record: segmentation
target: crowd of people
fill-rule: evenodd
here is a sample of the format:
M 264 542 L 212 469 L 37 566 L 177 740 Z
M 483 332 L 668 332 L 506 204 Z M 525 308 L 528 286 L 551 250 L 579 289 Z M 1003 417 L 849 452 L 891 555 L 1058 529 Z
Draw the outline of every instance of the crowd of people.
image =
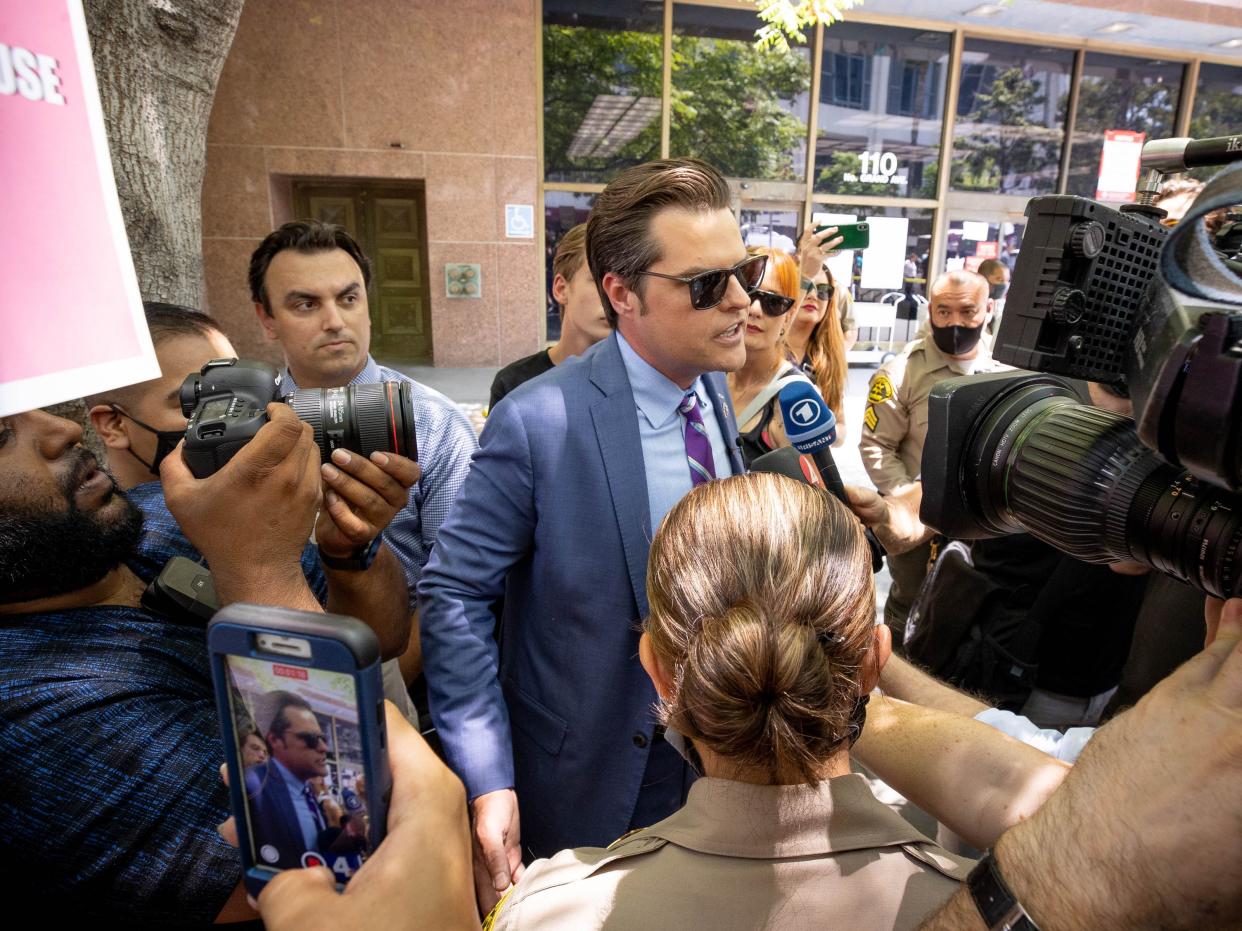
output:
M 170 927 L 262 918 L 268 927 L 509 928 L 771 927 L 954 928 L 1236 927 L 1242 920 L 1238 779 L 1242 765 L 1242 600 L 1221 603 L 1187 591 L 1131 693 L 1118 703 L 1126 657 L 1067 694 L 1077 667 L 1030 679 L 1018 697 L 969 696 L 902 659 L 925 617 L 961 596 L 936 569 L 947 548 L 918 517 L 929 389 L 939 379 L 991 370 L 989 323 L 1005 284 L 966 270 L 941 275 L 928 286 L 929 328 L 872 377 L 861 424 L 845 418 L 846 349 L 856 338 L 848 286 L 827 272 L 836 229 L 803 235 L 797 254 L 744 247 L 723 176 L 698 159 L 668 159 L 627 168 L 598 195 L 587 223 L 565 235 L 555 256 L 552 292 L 564 315 L 560 342 L 499 372 L 481 437 L 450 400 L 369 355 L 368 258 L 345 230 L 312 221 L 285 223 L 254 250 L 247 276 L 259 328 L 284 353 L 286 389 L 408 381 L 419 457 L 337 450 L 323 463 L 310 428 L 282 403 L 268 406 L 269 422 L 216 474 L 195 478 L 177 451 L 185 426 L 177 390 L 186 375 L 234 351 L 221 326 L 197 309 L 150 303 L 147 314 L 163 377 L 86 400 L 107 464 L 82 447 L 82 426 L 38 410 L 0 419 L 0 741 L 8 761 L 0 803 L 5 868 L 47 914 Z M 174 555 L 205 561 L 219 599 L 353 615 L 371 627 L 381 645 L 393 790 L 386 837 L 340 894 L 326 869 L 287 869 L 248 902 L 219 766 L 223 756 L 202 622 L 143 606 L 142 592 Z M 363 853 L 366 819 L 327 776 L 325 727 L 309 703 L 289 695 L 238 740 L 252 794 L 294 814 L 270 819 L 261 803 L 250 828 L 295 834 L 270 844 L 283 868 L 308 849 Z M 857 442 L 876 489 L 848 488 L 848 503 L 806 483 L 746 469 L 754 458 L 789 444 L 775 396 L 789 379 L 810 381 L 836 416 L 838 442 Z M 1103 569 L 1134 602 L 1110 596 L 1066 622 L 1063 579 L 1080 579 L 1061 564 L 1021 612 L 1037 619 L 1032 666 L 1062 650 L 1088 668 L 1105 638 L 1115 654 L 1171 602 L 1144 589 L 1134 567 Z M 983 856 L 954 855 L 875 799 L 860 764 L 913 801 Z M 878 626 L 867 526 L 885 548 L 894 586 Z M 424 710 L 435 727 L 439 756 L 416 730 Z M 971 569 L 1001 573 L 1006 562 L 978 558 Z

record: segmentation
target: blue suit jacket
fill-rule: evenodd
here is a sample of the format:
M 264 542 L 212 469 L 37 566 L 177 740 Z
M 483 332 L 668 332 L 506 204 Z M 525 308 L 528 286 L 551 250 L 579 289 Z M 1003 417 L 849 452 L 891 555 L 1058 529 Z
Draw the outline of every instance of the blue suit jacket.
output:
M 297 814 L 287 786 L 279 771 L 273 769 L 268 762 L 249 767 L 245 773 L 245 784 L 255 849 L 255 860 L 257 865 L 283 869 L 301 867 L 301 857 L 306 848 Z M 267 844 L 275 848 L 280 858 L 274 863 L 262 857 L 260 852 Z
M 652 531 L 636 406 L 615 335 L 513 391 L 491 412 L 466 483 L 440 534 L 419 586 L 422 651 L 432 713 L 450 763 L 472 796 L 512 786 L 517 789 L 524 851 L 541 857 L 571 846 L 607 844 L 630 828 L 656 723 L 651 710 L 657 695 L 638 661 L 638 622 L 647 614 L 646 565 Z M 744 471 L 734 440 L 737 431 L 723 375 L 704 375 L 735 474 Z M 684 801 L 682 781 L 646 790 L 668 793 L 668 815 Z M 490 605 L 504 595 L 501 644 L 498 651 Z

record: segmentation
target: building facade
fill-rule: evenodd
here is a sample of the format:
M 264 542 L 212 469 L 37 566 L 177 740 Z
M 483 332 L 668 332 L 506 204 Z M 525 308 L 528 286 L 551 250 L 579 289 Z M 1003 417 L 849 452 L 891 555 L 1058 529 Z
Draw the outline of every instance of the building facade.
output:
M 754 48 L 755 6 L 735 0 L 465 0 L 451 4 L 423 0 L 249 0 L 221 78 L 210 125 L 203 211 L 208 304 L 245 354 L 269 357 L 245 289 L 246 258 L 265 232 L 288 219 L 313 215 L 347 225 L 364 243 L 377 264 L 371 297 L 375 353 L 393 363 L 494 367 L 531 352 L 558 333 L 558 318 L 547 297 L 552 252 L 562 233 L 585 218 L 598 191 L 624 166 L 667 155 L 695 155 L 715 163 L 729 178 L 746 242 L 791 246 L 807 223 L 867 219 L 872 225 L 872 249 L 838 259 L 837 271 L 864 301 L 905 290 L 921 293 L 930 274 L 996 257 L 1012 263 L 1020 249 L 1026 200 L 1050 192 L 1123 199 L 1107 179 L 1126 176 L 1126 153 L 1145 138 L 1242 132 L 1242 9 L 1224 0 L 1091 1 L 1021 0 L 1007 7 L 986 3 L 949 17 L 939 0 L 869 0 L 845 22 L 809 31 L 805 45 L 778 52 Z

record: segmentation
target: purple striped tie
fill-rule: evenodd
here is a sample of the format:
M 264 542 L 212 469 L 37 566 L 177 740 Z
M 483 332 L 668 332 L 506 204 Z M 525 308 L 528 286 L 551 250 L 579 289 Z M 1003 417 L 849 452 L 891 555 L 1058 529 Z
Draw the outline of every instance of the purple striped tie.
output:
M 716 478 L 711 445 L 699 408 L 697 395 L 692 389 L 684 397 L 678 408 L 678 412 L 686 419 L 684 434 L 685 450 L 689 466 L 692 488 Z

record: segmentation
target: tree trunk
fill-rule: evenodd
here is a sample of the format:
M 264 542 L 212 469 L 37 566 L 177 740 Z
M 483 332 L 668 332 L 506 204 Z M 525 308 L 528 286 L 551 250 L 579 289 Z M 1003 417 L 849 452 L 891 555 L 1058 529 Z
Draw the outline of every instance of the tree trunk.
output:
M 207 128 L 217 82 L 239 21 L 244 0 L 85 0 L 84 7 L 119 198 L 142 298 L 202 307 L 204 297 L 201 231 L 201 195 L 206 156 Z

